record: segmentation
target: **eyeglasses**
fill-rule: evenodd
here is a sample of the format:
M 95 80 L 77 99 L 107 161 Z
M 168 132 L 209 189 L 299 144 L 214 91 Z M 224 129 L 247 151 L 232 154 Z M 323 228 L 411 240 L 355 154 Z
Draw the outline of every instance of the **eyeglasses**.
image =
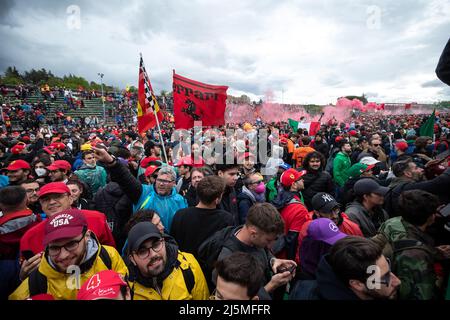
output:
M 136 251 L 135 252 L 137 256 L 141 259 L 146 259 L 150 254 L 150 250 L 153 250 L 155 253 L 159 252 L 162 248 L 164 243 L 164 239 L 162 237 L 161 239 L 154 242 L 153 243 L 150 247 L 144 247 L 140 248 Z
M 209 297 L 208 300 L 222 300 L 221 297 L 220 298 L 217 294 L 217 289 L 214 289 L 214 290 Z
M 26 189 L 26 192 L 31 194 L 32 193 L 37 193 L 40 189 L 41 188 L 37 188 L 33 189 Z
M 259 180 L 254 182 L 249 183 L 250 185 L 259 184 L 263 182 L 263 180 Z
M 67 243 L 65 245 L 59 246 L 51 245 L 53 246 L 48 246 L 47 249 L 49 256 L 54 257 L 59 255 L 61 251 L 61 250 L 63 247 L 66 251 L 71 252 L 77 249 L 79 245 L 80 242 L 84 239 L 86 232 L 87 231 L 83 231 L 83 234 L 80 240 L 74 240 Z
M 174 180 L 168 180 L 160 179 L 156 179 L 157 182 L 161 184 L 169 184 L 174 182 Z

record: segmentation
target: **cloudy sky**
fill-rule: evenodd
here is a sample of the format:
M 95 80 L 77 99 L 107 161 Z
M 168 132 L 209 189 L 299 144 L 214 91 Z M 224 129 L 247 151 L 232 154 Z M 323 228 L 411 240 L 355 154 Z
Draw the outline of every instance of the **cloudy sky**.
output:
M 4 71 L 8 65 L 14 65 L 21 71 L 33 68 L 45 68 L 60 76 L 71 73 L 83 76 L 90 81 L 99 82 L 98 72 L 104 73 L 104 82 L 123 88 L 137 83 L 139 55 L 141 51 L 155 91 L 171 90 L 173 68 L 181 75 L 212 84 L 229 85 L 228 94 L 238 95 L 246 94 L 255 99 L 269 95 L 274 101 L 288 103 L 334 103 L 339 96 L 367 94 L 372 102 L 430 102 L 450 99 L 450 89 L 439 81 L 434 72 L 441 53 L 450 35 L 450 0 L 391 0 L 349 1 L 309 0 L 301 1 L 261 0 L 205 0 L 175 1 L 170 0 L 100 1 L 75 0 L 67 1 L 26 1 L 2 0 L 0 15 L 0 70 Z

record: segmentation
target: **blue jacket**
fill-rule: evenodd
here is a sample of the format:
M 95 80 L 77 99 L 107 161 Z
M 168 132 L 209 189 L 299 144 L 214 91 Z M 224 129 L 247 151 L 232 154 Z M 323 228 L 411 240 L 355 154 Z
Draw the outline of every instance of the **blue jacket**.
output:
M 133 212 L 142 209 L 152 209 L 156 211 L 160 217 L 166 231 L 170 234 L 170 230 L 173 218 L 175 214 L 178 210 L 183 209 L 187 207 L 187 203 L 185 198 L 178 194 L 174 186 L 171 194 L 167 196 L 162 196 L 156 193 L 153 185 L 142 185 L 142 190 L 141 195 L 137 203 L 133 207 Z

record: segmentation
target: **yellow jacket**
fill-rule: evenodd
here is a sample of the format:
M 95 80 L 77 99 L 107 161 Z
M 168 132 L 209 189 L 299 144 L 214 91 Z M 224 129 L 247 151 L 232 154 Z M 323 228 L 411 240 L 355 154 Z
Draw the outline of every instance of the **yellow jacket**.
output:
M 180 266 L 173 269 L 169 276 L 164 279 L 162 289 L 158 291 L 152 288 L 146 287 L 136 281 L 129 281 L 129 284 L 134 293 L 133 300 L 207 300 L 209 297 L 209 290 L 202 270 L 195 257 L 191 254 L 178 251 L 177 259 L 180 263 Z M 182 269 L 186 270 L 190 268 L 194 277 L 195 284 L 190 294 L 188 291 Z
M 75 275 L 68 273 L 62 273 L 54 269 L 48 262 L 45 256 L 41 261 L 38 271 L 47 278 L 47 293 L 52 295 L 57 300 L 76 300 L 78 289 L 76 288 Z M 108 246 L 102 246 L 107 252 L 111 261 L 111 270 L 113 270 L 124 276 L 128 274 L 128 270 L 123 260 L 115 248 Z M 100 271 L 108 269 L 100 256 L 101 245 L 97 242 L 99 246 L 95 258 L 95 260 L 90 268 L 85 272 L 80 275 L 79 287 L 81 287 L 86 280 L 96 273 Z M 21 284 L 9 297 L 9 300 L 26 300 L 30 296 L 29 283 L 29 278 L 26 278 Z

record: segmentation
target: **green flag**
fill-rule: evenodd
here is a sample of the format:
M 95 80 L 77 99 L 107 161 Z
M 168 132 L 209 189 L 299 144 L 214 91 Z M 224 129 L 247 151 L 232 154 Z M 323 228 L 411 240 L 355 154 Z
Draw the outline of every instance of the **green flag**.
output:
M 294 132 L 297 132 L 299 122 L 289 118 L 289 120 L 288 118 L 289 124 L 292 128 Z
M 433 138 L 434 131 L 435 117 L 435 110 L 433 110 L 433 112 L 426 122 L 420 127 L 420 136 L 425 136 Z

